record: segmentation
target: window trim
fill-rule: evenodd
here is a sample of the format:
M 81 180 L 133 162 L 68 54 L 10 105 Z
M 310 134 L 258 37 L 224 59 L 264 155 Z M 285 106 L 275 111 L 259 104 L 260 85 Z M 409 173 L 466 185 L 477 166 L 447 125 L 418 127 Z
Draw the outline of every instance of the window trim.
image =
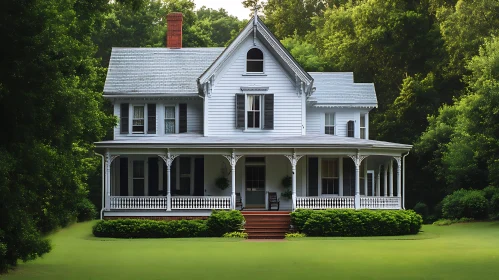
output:
M 264 105 L 262 101 L 264 99 L 262 94 L 245 94 L 245 131 L 260 131 L 264 129 L 262 129 L 263 119 Z M 251 112 L 259 112 L 260 117 L 259 120 L 259 127 L 248 127 L 248 113 Z M 254 96 L 259 98 L 259 110 L 257 111 L 252 110 L 248 110 L 248 106 L 249 104 L 248 100 L 250 96 Z
M 329 135 L 336 135 L 336 113 L 334 112 L 327 112 L 325 113 L 323 118 L 324 122 L 323 129 L 324 129 L 323 133 Z M 333 125 L 327 125 L 326 122 L 326 116 L 328 115 L 333 115 Z M 326 133 L 326 127 L 333 127 L 333 134 Z
M 252 76 L 254 75 L 257 76 L 265 75 L 265 55 L 261 48 L 256 46 L 253 46 L 247 50 L 245 54 L 245 70 L 243 75 Z M 262 63 L 262 72 L 249 72 L 248 69 L 248 61 L 261 61 Z M 248 52 L 252 50 L 253 49 L 258 49 L 262 54 L 262 59 L 248 59 Z
M 359 122 L 359 138 L 362 139 L 367 139 L 367 122 L 368 118 L 367 117 L 367 113 L 360 113 Z M 364 126 L 362 126 L 362 118 L 364 118 Z M 362 135 L 362 131 L 364 131 L 364 135 Z M 362 137 L 363 136 L 365 137 Z

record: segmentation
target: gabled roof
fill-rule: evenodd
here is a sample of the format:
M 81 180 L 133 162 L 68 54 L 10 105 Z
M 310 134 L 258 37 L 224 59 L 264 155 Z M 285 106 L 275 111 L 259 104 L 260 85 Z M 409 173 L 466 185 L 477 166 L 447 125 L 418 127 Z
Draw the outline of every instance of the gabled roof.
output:
M 310 73 L 314 80 L 314 85 L 316 89 L 312 96 L 308 100 L 315 103 L 315 107 L 359 107 L 372 108 L 377 107 L 377 99 L 374 84 L 370 83 L 354 83 L 353 77 L 353 73 L 349 72 L 314 72 Z
M 219 71 L 224 64 L 238 48 L 244 40 L 250 36 L 256 36 L 268 49 L 281 64 L 285 70 L 301 84 L 300 86 L 306 94 L 310 94 L 313 83 L 313 79 L 292 56 L 288 51 L 264 24 L 256 13 L 250 20 L 246 26 L 234 40 L 198 79 L 199 88 L 202 92 L 205 84 L 210 81 L 213 75 Z
M 225 48 L 184 48 L 180 49 L 158 48 L 113 48 L 104 89 L 104 94 L 109 96 L 142 94 L 143 95 L 154 95 L 167 94 L 171 96 L 198 96 L 198 88 L 196 80 L 222 52 Z

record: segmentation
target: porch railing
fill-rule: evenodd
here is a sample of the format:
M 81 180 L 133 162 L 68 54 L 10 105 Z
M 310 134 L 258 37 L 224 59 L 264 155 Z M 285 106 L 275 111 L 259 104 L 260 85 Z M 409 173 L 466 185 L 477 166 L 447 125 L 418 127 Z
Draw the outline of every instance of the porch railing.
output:
M 117 209 L 115 210 L 126 209 L 135 209 L 150 210 L 157 209 L 155 210 L 167 209 L 167 197 L 159 196 L 144 197 L 122 196 L 111 196 L 110 203 L 111 209 Z
M 201 209 L 231 209 L 231 196 L 184 196 L 180 197 L 174 196 L 172 199 L 172 204 L 171 206 L 172 210 L 178 210 Z
M 354 197 L 297 197 L 296 206 L 297 208 L 310 209 L 347 209 L 354 208 Z
M 400 198 L 396 197 L 361 197 L 360 200 L 360 208 L 365 209 L 400 209 Z

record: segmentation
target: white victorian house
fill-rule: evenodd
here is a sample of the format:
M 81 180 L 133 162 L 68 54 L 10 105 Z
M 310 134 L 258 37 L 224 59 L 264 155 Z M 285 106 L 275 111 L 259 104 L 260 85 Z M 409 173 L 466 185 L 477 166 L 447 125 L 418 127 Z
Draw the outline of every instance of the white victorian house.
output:
M 307 73 L 297 62 L 256 15 L 227 48 L 182 48 L 182 13 L 168 14 L 168 48 L 113 48 L 103 95 L 114 104 L 114 113 L 119 120 L 113 140 L 96 143 L 96 152 L 104 156 L 103 217 L 126 217 L 207 216 L 212 209 L 234 209 L 242 206 L 246 209 L 269 209 L 269 193 L 280 197 L 280 209 L 294 210 L 298 208 L 319 209 L 335 208 L 376 209 L 400 209 L 404 207 L 403 160 L 413 146 L 369 140 L 369 111 L 378 106 L 374 85 L 370 83 L 354 83 L 353 73 Z M 291 198 L 287 199 L 280 194 L 286 191 L 281 182 L 286 175 L 292 177 Z M 227 178 L 229 188 L 221 189 L 216 183 L 218 178 Z

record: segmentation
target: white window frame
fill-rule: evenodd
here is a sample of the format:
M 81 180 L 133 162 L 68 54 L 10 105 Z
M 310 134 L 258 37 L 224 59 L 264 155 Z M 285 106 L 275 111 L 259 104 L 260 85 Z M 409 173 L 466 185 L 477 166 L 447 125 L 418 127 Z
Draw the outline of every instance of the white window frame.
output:
M 359 125 L 359 138 L 362 139 L 367 139 L 367 119 L 368 121 L 367 113 L 362 113 L 360 114 Z M 362 126 L 362 118 L 364 118 L 364 126 Z M 365 133 L 364 134 L 364 135 L 361 134 Z
M 263 129 L 262 127 L 264 123 L 264 96 L 261 94 L 245 94 L 245 130 L 250 131 L 260 131 Z M 258 110 L 260 115 L 259 122 L 259 126 L 258 128 L 252 127 L 248 127 L 248 112 L 251 112 L 248 109 L 249 104 L 248 100 L 250 96 L 254 96 L 259 98 L 260 106 L 259 110 Z
M 163 109 L 163 134 L 165 135 L 178 134 L 178 111 L 178 104 L 164 104 Z M 174 122 L 175 120 L 175 129 L 174 133 L 166 133 L 166 120 L 172 120 L 166 118 L 166 108 L 168 107 L 173 107 L 175 111 Z
M 324 123 L 323 127 L 324 131 L 324 134 L 332 135 L 336 135 L 336 116 L 334 112 L 327 112 L 329 113 L 324 113 L 324 118 L 323 116 Z M 333 124 L 331 125 L 332 124 L 327 125 L 326 122 L 326 118 L 331 115 L 333 116 Z M 326 133 L 326 127 L 333 127 L 333 134 Z
M 148 126 L 147 122 L 148 118 L 147 109 L 147 105 L 145 104 L 131 104 L 129 114 L 130 117 L 128 118 L 130 119 L 129 124 L 129 128 L 130 134 L 135 135 L 145 135 L 147 134 Z M 134 126 L 133 123 L 135 119 L 134 117 L 134 113 L 135 107 L 143 107 L 144 113 L 143 122 L 144 120 L 144 128 L 143 132 L 134 132 L 133 129 Z
M 245 74 L 248 75 L 264 75 L 265 73 L 265 55 L 261 47 L 255 46 L 250 47 L 245 53 Z M 248 61 L 261 61 L 262 63 L 262 72 L 248 72 Z M 255 48 L 260 50 L 262 53 L 262 59 L 248 59 L 247 57 L 248 53 L 251 49 L 255 49 Z
M 337 157 L 319 157 L 318 168 L 318 183 L 319 187 L 318 191 L 318 195 L 321 196 L 329 197 L 334 196 L 342 196 L 342 189 L 341 191 L 342 185 L 341 180 L 343 179 L 341 174 L 342 170 L 340 161 L 341 158 Z M 324 178 L 322 174 L 322 164 L 323 160 L 336 160 L 337 162 L 337 172 L 338 178 L 337 176 L 338 182 L 338 194 L 323 194 L 322 191 L 323 186 L 322 185 L 322 179 Z M 328 178 L 337 178 L 335 177 L 325 177 Z

